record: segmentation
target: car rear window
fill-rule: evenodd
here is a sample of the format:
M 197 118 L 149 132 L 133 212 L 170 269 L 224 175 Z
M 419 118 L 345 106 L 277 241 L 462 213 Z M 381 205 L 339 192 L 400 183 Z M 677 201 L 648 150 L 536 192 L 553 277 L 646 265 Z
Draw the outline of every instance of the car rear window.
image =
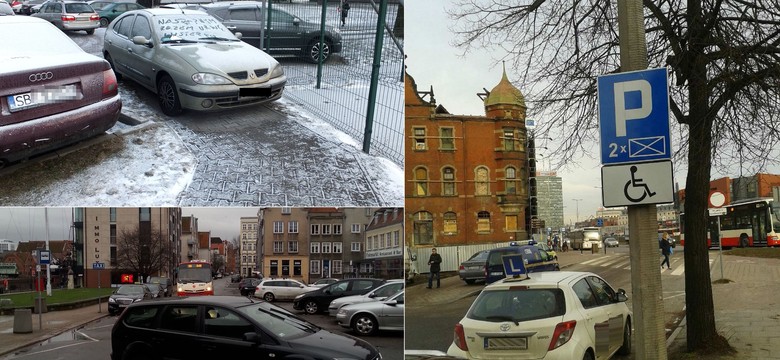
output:
M 468 319 L 493 322 L 513 321 L 518 322 L 561 316 L 565 313 L 565 301 L 563 292 L 559 289 L 515 289 L 490 290 L 483 291 L 475 301 L 467 315 Z
M 95 12 L 88 4 L 84 3 L 66 3 L 65 6 L 66 13 L 91 13 Z
M 485 261 L 487 258 L 489 252 L 487 251 L 481 251 L 477 253 L 476 253 L 469 258 L 468 261 Z

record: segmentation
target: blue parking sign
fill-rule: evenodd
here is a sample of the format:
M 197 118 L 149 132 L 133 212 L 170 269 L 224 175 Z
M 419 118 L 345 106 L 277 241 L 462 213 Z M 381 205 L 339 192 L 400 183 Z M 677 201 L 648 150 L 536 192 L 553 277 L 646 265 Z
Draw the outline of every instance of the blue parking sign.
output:
M 669 120 L 668 79 L 667 69 L 660 68 L 601 76 L 597 78 L 601 143 L 601 162 L 605 165 L 671 159 Z

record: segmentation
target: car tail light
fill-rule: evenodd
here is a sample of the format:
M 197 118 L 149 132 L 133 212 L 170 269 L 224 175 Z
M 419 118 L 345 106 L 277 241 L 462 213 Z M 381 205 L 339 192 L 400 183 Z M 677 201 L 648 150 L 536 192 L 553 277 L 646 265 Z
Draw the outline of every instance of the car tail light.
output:
M 100 20 L 100 16 L 99 15 L 95 13 L 90 16 L 90 21 L 98 21 Z
M 548 352 L 549 351 L 553 350 L 563 345 L 570 340 L 573 334 L 576 325 L 576 321 L 568 321 L 556 325 L 552 339 L 548 348 Z
M 454 339 L 453 341 L 455 345 L 459 348 L 464 351 L 468 351 L 468 347 L 465 338 L 465 333 L 462 324 L 459 323 L 455 325 L 454 332 Z
M 74 21 L 76 20 L 75 16 L 71 15 L 62 15 L 61 18 L 62 21 Z
M 103 70 L 103 85 L 102 92 L 103 98 L 108 98 L 116 96 L 118 92 L 118 84 L 114 71 L 110 68 Z
M 465 270 L 465 269 L 464 265 L 460 265 L 459 268 L 459 270 Z

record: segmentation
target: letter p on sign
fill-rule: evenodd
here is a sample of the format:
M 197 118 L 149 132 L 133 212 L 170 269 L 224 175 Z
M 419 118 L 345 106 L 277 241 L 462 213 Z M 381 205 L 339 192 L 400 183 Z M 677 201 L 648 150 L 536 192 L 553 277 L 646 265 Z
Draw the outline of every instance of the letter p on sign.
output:
M 626 121 L 633 120 L 643 119 L 649 116 L 652 111 L 651 84 L 646 80 L 641 79 L 622 82 L 618 82 L 614 84 L 615 123 L 616 137 L 626 137 Z M 639 108 L 626 109 L 625 94 L 634 91 L 640 91 L 641 105 Z

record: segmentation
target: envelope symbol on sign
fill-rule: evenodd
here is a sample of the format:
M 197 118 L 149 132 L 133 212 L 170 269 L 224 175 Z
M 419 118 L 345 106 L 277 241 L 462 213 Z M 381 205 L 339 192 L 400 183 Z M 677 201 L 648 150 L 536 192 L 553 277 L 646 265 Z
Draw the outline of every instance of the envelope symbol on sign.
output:
M 662 156 L 666 154 L 665 140 L 665 136 L 652 136 L 654 137 L 637 138 L 629 139 L 629 157 L 639 157 Z

